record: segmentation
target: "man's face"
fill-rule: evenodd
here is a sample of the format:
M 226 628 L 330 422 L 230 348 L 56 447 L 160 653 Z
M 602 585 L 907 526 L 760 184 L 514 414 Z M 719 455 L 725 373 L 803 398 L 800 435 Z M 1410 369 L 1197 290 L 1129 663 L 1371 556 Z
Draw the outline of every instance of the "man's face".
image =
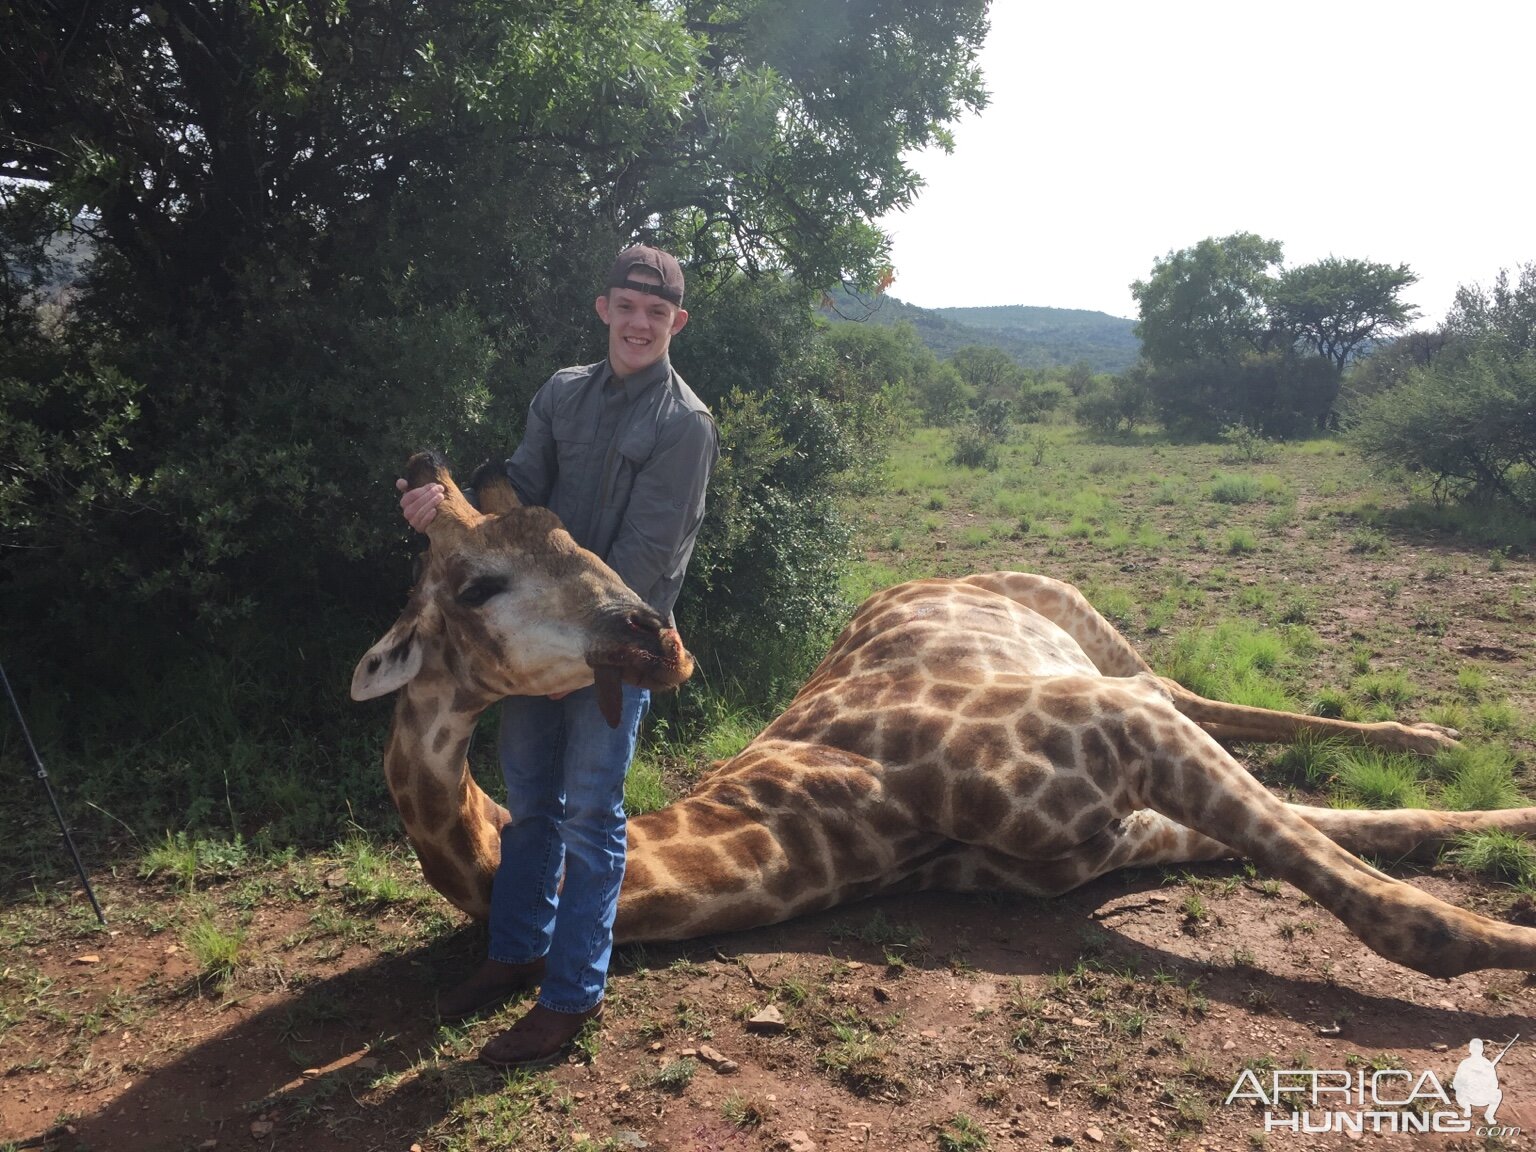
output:
M 608 358 L 613 371 L 620 376 L 629 376 L 654 364 L 668 352 L 671 338 L 683 328 L 689 318 L 686 311 L 657 296 L 627 288 L 614 288 L 595 300 L 596 311 L 609 330 Z M 629 274 L 630 279 L 656 284 L 662 283 L 658 274 L 649 268 L 633 268 Z

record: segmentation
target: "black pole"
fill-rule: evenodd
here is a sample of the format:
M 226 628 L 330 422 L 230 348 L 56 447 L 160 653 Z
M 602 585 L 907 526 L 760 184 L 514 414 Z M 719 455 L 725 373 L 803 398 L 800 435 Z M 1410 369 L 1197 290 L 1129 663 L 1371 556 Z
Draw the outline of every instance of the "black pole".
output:
M 3 668 L 0 663 L 0 682 L 15 714 L 22 736 L 33 765 L 37 779 L 41 782 L 55 813 L 60 829 L 86 893 L 100 923 L 105 926 L 106 922 L 51 785 L 47 772 L 34 744 L 18 701 Z

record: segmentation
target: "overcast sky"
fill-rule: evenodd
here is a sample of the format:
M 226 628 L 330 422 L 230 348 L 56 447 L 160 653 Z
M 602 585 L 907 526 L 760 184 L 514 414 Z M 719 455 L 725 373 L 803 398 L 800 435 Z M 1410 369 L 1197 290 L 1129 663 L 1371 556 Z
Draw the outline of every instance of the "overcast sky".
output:
M 954 153 L 924 152 L 915 162 L 928 183 L 913 209 L 882 221 L 894 238 L 895 296 L 923 306 L 1023 304 L 1083 308 L 1134 317 L 1129 282 L 1147 276 L 1155 258 L 1213 236 L 1248 230 L 1283 243 L 1287 267 L 1332 255 L 1408 264 L 1421 278 L 1406 295 L 1432 321 L 1442 318 L 1458 283 L 1490 283 L 1498 270 L 1536 260 L 1536 5 L 1527 0 L 1381 3 L 1371 0 L 1193 3 L 1034 3 L 994 0 L 982 64 L 992 99 L 988 109 L 958 126 Z

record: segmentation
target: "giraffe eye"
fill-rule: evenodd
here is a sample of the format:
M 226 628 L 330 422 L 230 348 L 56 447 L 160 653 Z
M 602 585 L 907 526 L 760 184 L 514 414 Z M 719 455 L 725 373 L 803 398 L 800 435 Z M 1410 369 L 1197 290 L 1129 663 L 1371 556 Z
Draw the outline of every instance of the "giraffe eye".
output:
M 503 576 L 482 576 L 474 579 L 459 592 L 455 601 L 460 605 L 473 608 L 481 606 L 494 596 L 506 591 L 510 585 L 508 579 Z

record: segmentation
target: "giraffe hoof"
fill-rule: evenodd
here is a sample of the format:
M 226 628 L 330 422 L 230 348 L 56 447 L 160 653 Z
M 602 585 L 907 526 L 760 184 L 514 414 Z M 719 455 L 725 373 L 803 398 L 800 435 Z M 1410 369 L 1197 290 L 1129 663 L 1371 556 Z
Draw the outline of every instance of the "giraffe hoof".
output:
M 1423 755 L 1433 755 L 1439 752 L 1458 747 L 1461 734 L 1458 730 L 1441 725 L 1428 722 L 1420 722 L 1404 726 L 1408 749 Z
M 1410 727 L 1420 730 L 1434 732 L 1459 741 L 1461 734 L 1457 729 L 1425 721 L 1427 722 L 1417 722 Z

